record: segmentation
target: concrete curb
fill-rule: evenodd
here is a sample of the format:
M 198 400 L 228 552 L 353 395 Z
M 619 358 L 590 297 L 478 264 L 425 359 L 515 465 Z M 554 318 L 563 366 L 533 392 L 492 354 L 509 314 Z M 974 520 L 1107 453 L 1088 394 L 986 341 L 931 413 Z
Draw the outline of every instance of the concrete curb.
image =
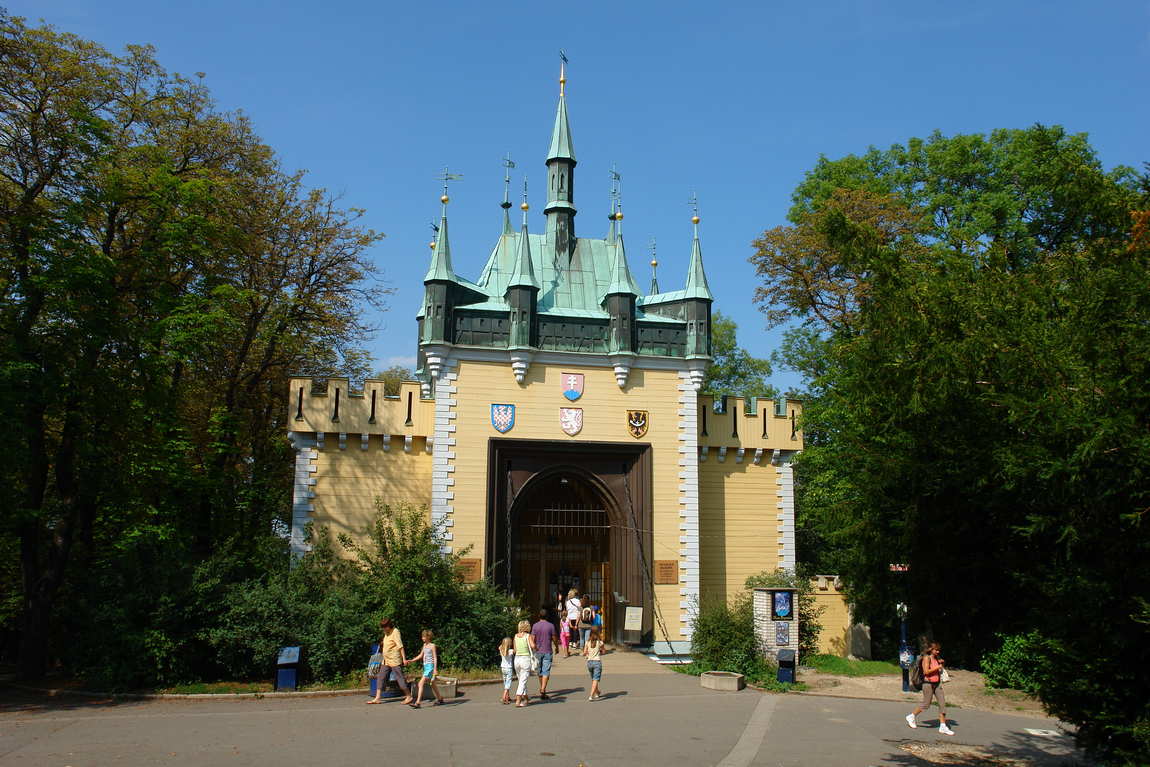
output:
M 370 694 L 370 687 L 339 690 L 323 690 L 288 692 L 270 692 L 202 694 L 140 693 L 112 693 L 58 688 L 42 688 L 5 681 L 2 685 L 19 690 L 39 694 L 49 697 L 64 697 L 68 696 L 101 699 L 124 700 L 169 700 L 174 701 L 266 699 L 329 697 Z M 489 678 L 473 680 L 459 680 L 456 684 L 457 688 L 501 683 L 502 678 Z

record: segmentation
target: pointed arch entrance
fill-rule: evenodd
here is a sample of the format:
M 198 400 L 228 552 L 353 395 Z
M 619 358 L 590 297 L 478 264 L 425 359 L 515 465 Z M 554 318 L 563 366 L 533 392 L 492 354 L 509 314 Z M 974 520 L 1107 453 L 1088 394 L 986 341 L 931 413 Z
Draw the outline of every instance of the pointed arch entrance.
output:
M 615 642 L 645 643 L 652 640 L 650 557 L 652 532 L 650 446 L 645 444 L 585 443 L 492 439 L 490 447 L 487 540 L 487 559 L 496 582 L 521 596 L 531 609 L 553 604 L 557 591 L 573 588 L 590 595 L 604 610 L 606 635 Z M 626 606 L 644 607 L 641 631 L 623 631 Z

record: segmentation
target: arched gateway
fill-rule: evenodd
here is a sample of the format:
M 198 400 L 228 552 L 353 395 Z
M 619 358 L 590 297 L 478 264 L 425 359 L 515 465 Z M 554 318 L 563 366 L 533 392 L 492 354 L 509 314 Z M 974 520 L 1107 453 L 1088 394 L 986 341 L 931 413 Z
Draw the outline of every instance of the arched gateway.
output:
M 544 231 L 529 233 L 526 198 L 518 232 L 512 224 L 505 190 L 501 234 L 475 282 L 455 273 L 448 234 L 447 191 L 427 273 L 418 325 L 418 381 L 403 384 L 398 398 L 384 395 L 382 382 L 368 380 L 361 391 L 351 391 L 347 380 L 292 379 L 288 428 L 297 451 L 293 517 L 293 549 L 304 551 L 303 527 L 309 522 L 360 536 L 373 516 L 375 500 L 426 504 L 450 551 L 466 551 L 466 579 L 489 578 L 521 595 L 530 608 L 550 603 L 563 586 L 591 594 L 606 612 L 608 634 L 618 640 L 683 652 L 690 644 L 692 606 L 699 598 L 732 596 L 751 573 L 795 566 L 790 456 L 802 446 L 797 403 L 729 399 L 717 404 L 698 394 L 711 353 L 711 295 L 703 265 L 698 215 L 681 251 L 682 286 L 666 292 L 652 276 L 649 291 L 641 291 L 628 266 L 617 194 L 612 194 L 604 237 L 576 237 L 575 156 L 565 97 L 561 90 L 548 155 Z

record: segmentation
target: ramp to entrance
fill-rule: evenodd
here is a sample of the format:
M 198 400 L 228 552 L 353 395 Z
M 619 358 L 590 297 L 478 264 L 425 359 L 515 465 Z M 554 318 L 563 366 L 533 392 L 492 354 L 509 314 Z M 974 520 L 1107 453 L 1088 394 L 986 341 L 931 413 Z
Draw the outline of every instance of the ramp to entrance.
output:
M 672 670 L 665 668 L 642 653 L 608 644 L 608 652 L 602 656 L 604 678 L 616 674 L 675 674 Z M 552 669 L 551 678 L 574 678 L 589 679 L 586 662 L 582 655 L 578 655 L 573 652 L 570 658 L 563 658 L 561 651 L 555 658 Z

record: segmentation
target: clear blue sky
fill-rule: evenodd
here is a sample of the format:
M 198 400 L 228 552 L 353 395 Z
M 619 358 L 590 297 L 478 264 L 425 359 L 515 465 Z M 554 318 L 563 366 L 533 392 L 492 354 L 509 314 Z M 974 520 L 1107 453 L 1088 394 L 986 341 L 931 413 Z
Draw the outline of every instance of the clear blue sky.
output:
M 684 279 L 690 248 L 689 193 L 699 193 L 704 258 L 717 308 L 737 319 L 742 343 L 756 356 L 768 356 L 778 342 L 750 301 L 757 280 L 747 261 L 751 240 L 762 230 L 783 223 L 792 189 L 822 153 L 833 158 L 939 131 L 949 134 L 1046 123 L 1089 134 L 1105 165 L 1139 165 L 1150 158 L 1150 5 L 1146 2 L 758 2 L 734 3 L 614 2 L 526 3 L 201 0 L 182 4 L 137 0 L 0 0 L 16 15 L 43 20 L 119 51 L 127 43 L 152 43 L 169 71 L 202 72 L 223 108 L 242 108 L 288 168 L 307 168 L 312 184 L 340 193 L 346 204 L 366 209 L 369 226 L 388 235 L 372 254 L 395 292 L 371 347 L 380 365 L 411 364 L 432 220 L 439 216 L 437 175 L 445 164 L 466 176 L 453 190 L 449 216 L 456 271 L 475 279 L 499 234 L 503 154 L 515 159 L 514 191 L 526 172 L 534 190 L 544 189 L 544 163 L 557 95 L 558 48 L 569 56 L 568 104 L 577 158 L 577 234 L 601 237 L 607 228 L 609 168 L 615 161 L 622 176 L 629 264 L 643 286 L 649 281 L 648 242 L 656 236 L 662 288 L 675 289 Z M 542 229 L 542 195 L 534 192 L 531 228 Z M 774 383 L 785 388 L 797 379 L 777 370 Z

